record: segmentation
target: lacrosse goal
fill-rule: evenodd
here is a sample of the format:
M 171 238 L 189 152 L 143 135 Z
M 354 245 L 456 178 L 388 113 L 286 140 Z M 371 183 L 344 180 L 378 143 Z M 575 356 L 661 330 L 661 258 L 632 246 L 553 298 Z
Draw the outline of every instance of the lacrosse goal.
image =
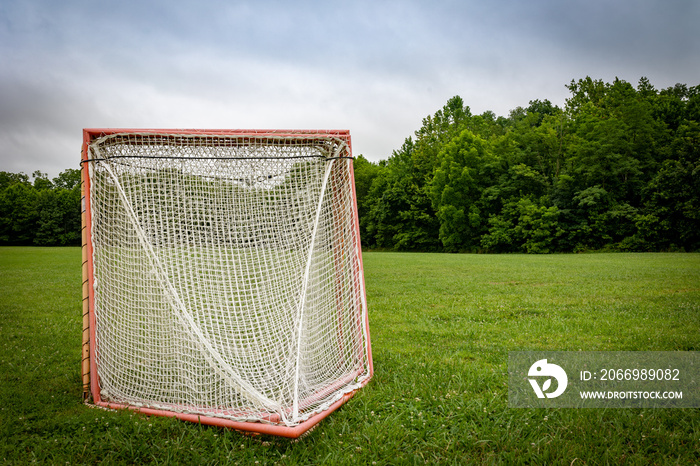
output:
M 373 372 L 349 131 L 151 130 L 85 129 L 82 152 L 83 196 L 83 384 L 86 401 L 104 408 L 126 408 L 208 424 L 296 438 L 342 404 L 368 382 Z

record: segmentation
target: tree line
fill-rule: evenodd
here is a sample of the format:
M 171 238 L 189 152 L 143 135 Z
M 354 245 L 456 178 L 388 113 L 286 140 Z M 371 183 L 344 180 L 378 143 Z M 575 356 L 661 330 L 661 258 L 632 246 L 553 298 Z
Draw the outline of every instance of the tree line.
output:
M 51 180 L 44 172 L 36 171 L 32 174 L 33 180 L 26 174 L 0 171 L 0 245 L 31 245 L 54 246 L 80 245 L 81 235 L 81 216 L 80 207 L 81 199 L 80 186 L 81 178 L 79 169 L 67 169 Z
M 647 251 L 700 250 L 700 87 L 681 84 L 657 91 L 645 77 L 635 87 L 619 78 L 610 83 L 588 77 L 567 84 L 570 94 L 562 109 L 547 100 L 532 100 L 527 107 L 516 107 L 506 118 L 489 111 L 474 116 L 458 95 L 448 100 L 443 108 L 423 119 L 422 126 L 386 159 L 374 164 L 361 155 L 354 160 L 354 166 L 362 242 L 365 248 L 410 251 L 551 253 L 595 250 Z M 52 180 L 39 170 L 31 175 L 0 172 L 0 245 L 78 245 L 80 241 L 80 170 L 68 169 Z
M 654 251 L 679 250 L 700 251 L 700 86 L 691 87 L 681 84 L 657 91 L 645 77 L 635 87 L 619 78 L 609 83 L 587 77 L 566 85 L 570 93 L 563 109 L 546 100 L 532 100 L 526 108 L 517 107 L 505 118 L 488 111 L 474 116 L 459 96 L 451 98 L 441 110 L 423 119 L 422 127 L 387 159 L 373 164 L 361 155 L 354 162 L 362 243 L 365 248 L 418 251 L 526 253 L 578 252 L 589 250 Z

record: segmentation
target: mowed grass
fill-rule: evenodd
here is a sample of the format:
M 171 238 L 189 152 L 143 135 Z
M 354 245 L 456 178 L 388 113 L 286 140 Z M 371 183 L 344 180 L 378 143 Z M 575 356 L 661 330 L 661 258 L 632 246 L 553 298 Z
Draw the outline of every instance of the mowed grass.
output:
M 348 403 L 298 441 L 242 434 L 168 419 L 95 409 L 82 405 L 80 368 L 81 324 L 80 250 L 76 248 L 0 248 L 0 461 L 8 463 L 91 464 L 149 463 L 172 464 L 467 464 L 471 463 L 638 464 L 700 464 L 700 409 L 512 409 L 507 406 L 507 354 L 515 350 L 628 350 L 700 351 L 700 254 L 602 254 L 537 256 L 364 253 L 364 260 L 376 377 Z

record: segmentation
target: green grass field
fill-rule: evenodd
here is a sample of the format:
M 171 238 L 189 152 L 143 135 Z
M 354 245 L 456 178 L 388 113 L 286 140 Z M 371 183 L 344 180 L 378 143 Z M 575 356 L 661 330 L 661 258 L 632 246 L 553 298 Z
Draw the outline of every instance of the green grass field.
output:
M 600 254 L 535 256 L 365 253 L 364 258 L 376 378 L 349 402 L 299 441 L 253 436 L 161 418 L 89 408 L 81 403 L 81 303 L 80 250 L 76 248 L 0 248 L 0 462 L 22 464 L 33 462 L 56 464 L 134 463 L 259 464 L 466 464 L 470 463 L 641 464 L 700 464 L 700 409 L 508 409 L 507 352 L 517 350 L 700 350 L 700 254 Z

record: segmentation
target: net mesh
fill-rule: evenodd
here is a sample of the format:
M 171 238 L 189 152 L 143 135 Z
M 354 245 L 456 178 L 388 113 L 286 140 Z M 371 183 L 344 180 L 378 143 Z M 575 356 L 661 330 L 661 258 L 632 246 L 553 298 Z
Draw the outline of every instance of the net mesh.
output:
M 115 134 L 94 140 L 90 145 L 90 197 L 92 228 L 96 364 L 102 401 L 246 421 L 264 421 L 294 426 L 328 407 L 369 377 L 368 335 L 357 233 L 349 147 L 344 140 L 330 136 Z

